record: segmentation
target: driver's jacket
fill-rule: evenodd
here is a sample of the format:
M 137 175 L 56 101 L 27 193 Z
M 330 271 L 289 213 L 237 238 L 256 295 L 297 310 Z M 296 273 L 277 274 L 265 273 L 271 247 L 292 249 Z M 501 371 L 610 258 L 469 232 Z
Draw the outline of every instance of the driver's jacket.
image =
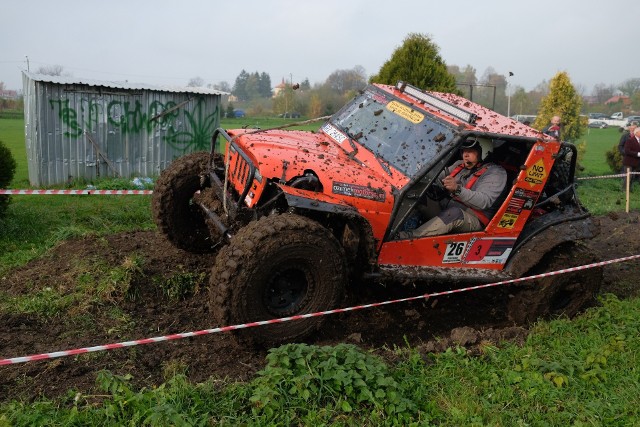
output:
M 456 180 L 461 186 L 461 190 L 459 194 L 451 199 L 445 199 L 443 208 L 449 208 L 457 205 L 463 208 L 471 209 L 483 224 L 487 225 L 489 221 L 498 210 L 506 194 L 507 175 L 505 170 L 500 166 L 493 163 L 480 163 L 470 170 L 463 167 L 463 161 L 459 160 L 453 164 L 448 171 L 448 175 L 454 176 Z M 447 169 L 440 174 L 439 178 L 442 180 L 447 172 Z

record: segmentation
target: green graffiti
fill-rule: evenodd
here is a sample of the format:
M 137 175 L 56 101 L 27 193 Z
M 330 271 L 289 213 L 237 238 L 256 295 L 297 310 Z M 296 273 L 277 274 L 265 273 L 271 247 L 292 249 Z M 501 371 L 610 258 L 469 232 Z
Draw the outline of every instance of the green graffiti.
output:
M 172 127 L 169 128 L 168 134 L 164 139 L 171 147 L 186 151 L 192 148 L 192 151 L 205 150 L 209 149 L 210 145 L 210 139 L 217 125 L 218 110 L 219 108 L 218 104 L 212 114 L 205 115 L 204 101 L 201 97 L 194 108 L 192 113 L 185 110 L 184 114 L 190 126 L 191 131 L 177 131 Z
M 67 128 L 63 134 L 66 136 L 75 137 L 81 136 L 83 133 L 83 128 L 79 124 L 77 120 L 78 115 L 75 109 L 69 107 L 69 100 L 49 100 L 50 105 L 53 110 L 57 104 L 58 110 L 58 115 L 62 122 Z
M 219 106 L 210 114 L 206 114 L 206 104 L 204 98 L 199 97 L 192 110 L 180 109 L 178 104 L 174 101 L 163 103 L 157 100 L 150 103 L 146 109 L 138 99 L 133 102 L 113 100 L 105 106 L 106 100 L 99 98 L 81 99 L 80 104 L 80 113 L 70 106 L 70 99 L 48 101 L 52 109 L 56 110 L 64 128 L 64 135 L 70 137 L 80 137 L 85 132 L 97 132 L 101 124 L 110 126 L 111 130 L 117 130 L 124 135 L 129 134 L 136 134 L 145 131 L 150 134 L 155 128 L 164 132 L 164 140 L 172 147 L 183 151 L 209 149 L 210 138 L 218 123 Z

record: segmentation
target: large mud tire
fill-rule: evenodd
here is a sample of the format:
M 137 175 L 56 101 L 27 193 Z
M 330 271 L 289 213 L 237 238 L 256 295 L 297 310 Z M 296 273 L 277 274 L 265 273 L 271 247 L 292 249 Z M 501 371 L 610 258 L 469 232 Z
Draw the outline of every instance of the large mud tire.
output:
M 265 217 L 246 226 L 235 235 L 230 243 L 219 252 L 210 278 L 211 300 L 211 311 L 219 325 L 225 326 L 299 315 L 333 309 L 341 302 L 346 281 L 345 254 L 337 239 L 326 229 L 316 222 L 301 216 L 285 214 Z M 241 342 L 262 345 L 273 345 L 300 340 L 315 332 L 325 320 L 323 316 L 239 330 L 236 335 Z
M 201 189 L 201 177 L 208 169 L 210 154 L 206 152 L 196 152 L 184 156 L 174 161 L 162 173 L 156 183 L 152 198 L 152 209 L 155 222 L 159 230 L 166 235 L 169 241 L 177 247 L 195 253 L 204 253 L 213 252 L 217 240 L 213 241 L 211 234 L 205 220 L 204 212 L 193 201 L 194 194 Z
M 603 273 L 602 267 L 596 267 L 573 272 L 550 276 L 535 280 L 516 284 L 514 288 L 509 290 L 511 295 L 508 305 L 508 318 L 516 323 L 524 325 L 534 322 L 538 319 L 562 316 L 572 317 L 593 303 L 602 283 Z M 564 244 L 557 247 L 543 257 L 539 264 L 526 274 L 527 276 L 564 269 L 597 262 L 596 256 L 583 244 L 577 243 Z

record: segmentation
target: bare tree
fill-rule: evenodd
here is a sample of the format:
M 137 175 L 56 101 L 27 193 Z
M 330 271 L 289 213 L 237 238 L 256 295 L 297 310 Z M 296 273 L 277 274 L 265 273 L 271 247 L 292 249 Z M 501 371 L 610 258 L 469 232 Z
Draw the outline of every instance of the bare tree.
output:
M 187 85 L 187 87 L 203 87 L 205 84 L 205 82 L 201 77 L 197 76 L 199 77 L 194 77 L 190 79 Z
M 37 74 L 49 75 L 52 76 L 62 76 L 64 71 L 64 68 L 60 65 L 51 65 L 49 66 L 43 66 L 39 67 L 36 71 Z
M 597 104 L 604 104 L 605 101 L 612 97 L 615 90 L 614 86 L 610 85 L 605 85 L 604 83 L 600 83 L 595 85 L 593 90 L 593 94 L 596 98 Z
M 217 90 L 230 93 L 232 89 L 229 83 L 225 81 L 220 81 L 220 82 L 213 84 L 208 85 L 208 87 Z
M 632 78 L 626 80 L 621 84 L 616 87 L 626 95 L 630 97 L 640 90 L 640 78 Z
M 325 82 L 325 85 L 334 91 L 340 94 L 346 93 L 350 91 L 361 89 L 367 85 L 366 76 L 366 72 L 362 66 L 356 66 L 350 70 L 336 70 L 329 76 Z

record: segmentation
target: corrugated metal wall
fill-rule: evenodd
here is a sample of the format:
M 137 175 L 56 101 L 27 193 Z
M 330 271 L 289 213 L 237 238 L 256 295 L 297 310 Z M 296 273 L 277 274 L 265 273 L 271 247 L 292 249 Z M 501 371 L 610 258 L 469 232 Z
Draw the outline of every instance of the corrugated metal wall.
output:
M 209 150 L 211 134 L 219 126 L 220 108 L 220 95 L 113 87 L 75 83 L 58 83 L 37 80 L 28 75 L 23 75 L 24 83 L 26 141 L 30 184 L 38 187 L 65 183 L 77 178 L 115 177 L 156 176 L 174 159 L 186 153 L 201 150 Z

